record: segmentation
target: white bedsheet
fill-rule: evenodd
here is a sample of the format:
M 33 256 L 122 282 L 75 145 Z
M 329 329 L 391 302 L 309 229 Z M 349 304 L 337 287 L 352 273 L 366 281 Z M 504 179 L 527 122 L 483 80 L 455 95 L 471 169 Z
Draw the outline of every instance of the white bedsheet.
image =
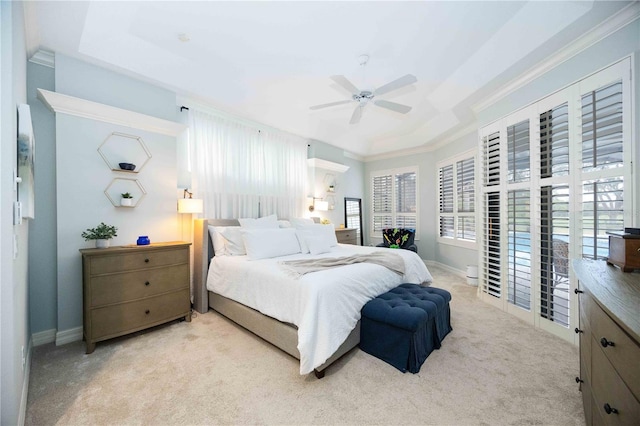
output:
M 396 249 L 392 252 L 400 255 L 405 263 L 405 276 L 400 275 L 380 265 L 361 263 L 310 273 L 298 278 L 291 276 L 278 262 L 285 260 L 346 256 L 390 249 L 339 244 L 329 253 L 319 255 L 297 254 L 270 259 L 248 260 L 246 256 L 221 256 L 212 258 L 207 279 L 207 289 L 248 306 L 281 321 L 295 324 L 298 328 L 298 349 L 300 353 L 300 374 L 308 374 L 325 362 L 346 339 L 360 318 L 360 310 L 367 301 L 403 283 L 430 283 L 432 278 L 424 263 L 417 254 L 408 250 Z

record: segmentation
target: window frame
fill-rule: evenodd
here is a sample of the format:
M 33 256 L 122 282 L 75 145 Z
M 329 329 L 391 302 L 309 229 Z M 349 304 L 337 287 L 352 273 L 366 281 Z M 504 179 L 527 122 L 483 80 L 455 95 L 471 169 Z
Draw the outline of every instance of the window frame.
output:
M 374 178 L 384 176 L 392 175 L 392 186 L 391 203 L 392 207 L 391 216 L 392 227 L 396 227 L 396 220 L 398 215 L 408 215 L 405 213 L 396 211 L 397 204 L 396 202 L 395 179 L 396 175 L 411 173 L 415 173 L 415 198 L 416 202 L 415 223 L 415 240 L 419 241 L 419 217 L 420 213 L 419 190 L 419 167 L 417 165 L 399 168 L 371 171 L 369 181 L 371 186 L 370 191 L 371 202 L 370 205 L 370 217 L 369 224 L 370 234 L 372 238 L 377 238 L 381 239 L 380 230 L 375 230 L 375 216 L 386 215 L 383 213 L 378 213 L 374 212 Z
M 440 243 L 469 249 L 478 250 L 478 177 L 478 154 L 476 149 L 471 149 L 440 161 L 436 165 L 436 177 L 438 198 L 438 202 L 435 207 L 437 220 L 436 225 L 437 242 Z M 458 212 L 457 163 L 461 161 L 465 161 L 473 158 L 474 172 L 474 183 L 473 188 L 474 194 L 474 212 Z M 440 191 L 440 177 L 441 169 L 451 166 L 453 169 L 453 213 L 440 213 L 440 207 L 441 200 Z M 458 238 L 457 233 L 459 217 L 473 217 L 476 238 L 472 240 Z M 453 237 L 444 237 L 440 235 L 440 223 L 441 217 L 454 217 L 453 232 Z

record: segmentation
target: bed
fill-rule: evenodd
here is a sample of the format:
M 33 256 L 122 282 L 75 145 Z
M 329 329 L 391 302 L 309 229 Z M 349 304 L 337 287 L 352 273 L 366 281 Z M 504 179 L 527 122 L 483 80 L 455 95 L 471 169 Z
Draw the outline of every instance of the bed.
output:
M 194 309 L 203 314 L 210 308 L 226 317 L 300 360 L 300 374 L 308 374 L 313 371 L 318 378 L 323 377 L 327 367 L 358 344 L 360 335 L 360 310 L 366 301 L 404 282 L 429 283 L 432 279 L 424 263 L 415 253 L 410 251 L 336 244 L 326 253 L 306 254 L 296 253 L 274 258 L 248 260 L 248 256 L 215 256 L 209 226 L 234 227 L 239 225 L 238 220 L 217 220 L 197 219 L 194 223 Z M 287 263 L 302 259 L 324 259 L 333 258 L 390 256 L 380 251 L 393 251 L 394 260 L 400 258 L 405 269 L 402 273 L 377 264 L 360 263 L 301 274 L 289 268 Z

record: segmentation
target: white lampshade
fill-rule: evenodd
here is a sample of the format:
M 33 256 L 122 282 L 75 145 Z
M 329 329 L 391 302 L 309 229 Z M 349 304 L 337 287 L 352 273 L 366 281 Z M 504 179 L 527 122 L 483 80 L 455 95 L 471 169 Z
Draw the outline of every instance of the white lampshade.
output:
M 182 199 L 178 199 L 178 212 L 181 213 L 193 214 L 194 213 L 203 213 L 203 199 L 184 198 Z
M 327 201 L 316 201 L 315 204 L 315 210 L 322 211 L 326 211 L 329 209 L 329 205 Z

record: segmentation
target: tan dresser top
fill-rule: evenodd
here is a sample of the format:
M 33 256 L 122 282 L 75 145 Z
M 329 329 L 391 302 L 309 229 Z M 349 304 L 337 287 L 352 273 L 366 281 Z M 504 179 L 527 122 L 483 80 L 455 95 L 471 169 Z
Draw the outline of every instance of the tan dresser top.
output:
M 620 268 L 611 265 L 607 265 L 605 261 L 581 260 L 573 260 L 572 265 L 575 273 L 580 281 L 586 288 L 605 312 L 638 343 L 640 343 L 640 273 L 628 272 L 622 272 Z
M 153 249 L 159 250 L 179 246 L 190 246 L 192 243 L 181 241 L 154 243 L 146 245 L 138 245 L 134 244 L 121 246 L 115 246 L 101 249 L 95 248 L 87 248 L 78 250 L 84 255 L 103 254 L 129 253 L 138 249 L 154 250 Z

